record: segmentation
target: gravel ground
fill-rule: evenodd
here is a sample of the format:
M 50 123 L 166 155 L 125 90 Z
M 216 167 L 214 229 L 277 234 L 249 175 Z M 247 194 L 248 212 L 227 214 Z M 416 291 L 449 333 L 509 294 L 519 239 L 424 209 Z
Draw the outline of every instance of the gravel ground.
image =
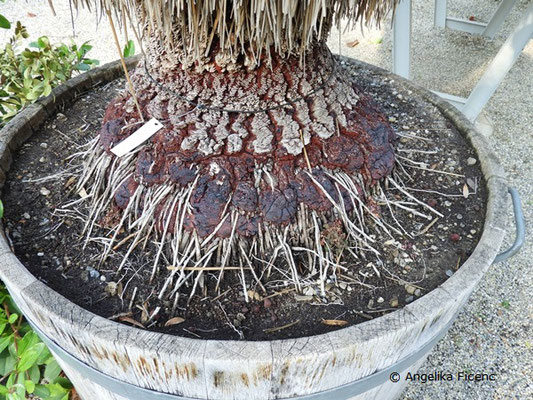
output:
M 530 267 L 533 256 L 532 238 L 530 234 L 521 253 L 510 260 L 493 266 L 447 335 L 439 343 L 419 372 L 428 374 L 437 371 L 455 374 L 461 371 L 495 374 L 496 380 L 492 382 L 411 382 L 402 399 L 533 399 L 533 340 L 531 336 L 533 272 Z M 413 1 L 413 33 L 412 76 L 414 81 L 428 88 L 466 97 L 475 85 L 486 67 L 531 1 L 519 0 L 501 30 L 493 40 L 460 32 L 434 28 L 432 24 L 434 1 Z M 512 185 L 520 192 L 527 222 L 533 220 L 533 162 L 530 156 L 533 150 L 533 42 L 532 40 L 484 110 L 485 115 L 493 121 L 494 131 L 489 139 L 500 157 Z M 0 11 L 11 20 L 19 19 L 28 26 L 31 36 L 47 35 L 55 42 L 69 40 L 73 33 L 68 0 L 54 0 L 58 17 L 53 17 L 45 1 L 40 0 L 20 1 L 7 0 Z M 343 30 L 340 38 L 337 32 L 332 33 L 330 43 L 332 50 L 389 69 L 391 64 L 391 40 L 390 21 L 384 21 L 381 29 Z M 85 10 L 74 14 L 76 41 L 90 40 L 95 47 L 91 56 L 105 62 L 118 58 L 106 20 L 98 25 L 95 17 Z M 472 16 L 481 21 L 487 21 L 499 4 L 493 0 L 448 0 L 449 15 L 466 18 Z M 0 31 L 0 44 L 4 43 L 10 35 Z M 354 48 L 346 45 L 356 39 L 361 42 Z M 514 238 L 510 233 L 505 240 L 508 246 Z

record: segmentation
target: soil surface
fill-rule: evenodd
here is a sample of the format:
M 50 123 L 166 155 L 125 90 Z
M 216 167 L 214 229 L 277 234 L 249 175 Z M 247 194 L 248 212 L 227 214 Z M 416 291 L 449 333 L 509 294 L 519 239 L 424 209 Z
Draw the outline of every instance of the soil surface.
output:
M 396 147 L 397 161 L 394 176 L 416 200 L 391 185 L 387 188 L 399 201 L 395 204 L 377 203 L 382 220 L 400 232 L 390 237 L 376 238 L 373 244 L 380 256 L 367 255 L 363 262 L 339 261 L 346 268 L 328 279 L 327 296 L 321 296 L 318 284 L 307 278 L 301 294 L 289 286 L 284 276 L 274 271 L 264 292 L 258 287 L 248 286 L 249 303 L 245 299 L 239 273 L 226 273 L 218 294 L 213 291 L 218 274 L 208 272 L 203 289 L 189 299 L 190 286 L 183 289 L 174 313 L 170 299 L 161 301 L 157 297 L 165 278 L 149 283 L 156 246 L 149 242 L 141 249 L 137 248 L 124 268 L 116 273 L 125 250 L 120 247 L 100 266 L 101 244 L 94 242 L 85 243 L 82 233 L 86 215 L 80 196 L 74 189 L 79 166 L 70 158 L 99 131 L 106 105 L 124 90 L 124 80 L 118 80 L 90 92 L 46 123 L 42 130 L 21 147 L 13 162 L 3 193 L 6 232 L 12 241 L 15 254 L 32 273 L 55 290 L 79 305 L 103 317 L 157 331 L 197 338 L 268 340 L 319 334 L 366 321 L 396 310 L 435 288 L 453 274 L 474 249 L 482 232 L 486 200 L 486 189 L 478 161 L 466 141 L 442 116 L 435 107 L 411 98 L 411 93 L 398 87 L 393 80 L 383 80 L 369 71 L 354 65 L 344 65 L 368 95 L 380 104 L 400 140 Z M 416 204 L 419 200 L 442 215 Z M 104 237 L 109 233 L 101 228 L 97 233 Z

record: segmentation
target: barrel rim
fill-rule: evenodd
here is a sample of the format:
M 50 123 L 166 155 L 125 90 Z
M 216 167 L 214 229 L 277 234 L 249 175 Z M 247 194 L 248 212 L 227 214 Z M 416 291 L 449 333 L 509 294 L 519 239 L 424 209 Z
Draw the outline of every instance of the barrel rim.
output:
M 272 361 L 272 348 L 289 346 L 303 349 L 299 356 L 316 352 L 316 348 L 308 345 L 310 341 L 330 344 L 326 347 L 332 358 L 347 341 L 352 346 L 370 339 L 376 340 L 397 331 L 399 335 L 406 325 L 424 319 L 428 312 L 461 307 L 457 299 L 467 298 L 492 263 L 502 243 L 505 232 L 507 195 L 507 180 L 501 164 L 484 136 L 478 132 L 467 118 L 443 99 L 416 84 L 375 66 L 341 56 L 341 62 L 350 62 L 395 81 L 440 110 L 471 143 L 478 156 L 488 189 L 488 198 L 485 222 L 482 236 L 473 253 L 453 275 L 438 287 L 399 310 L 377 318 L 331 332 L 313 336 L 267 341 L 225 341 L 188 338 L 161 333 L 150 332 L 105 319 L 72 303 L 37 279 L 27 270 L 11 251 L 2 226 L 0 224 L 0 258 L 3 262 L 0 271 L 0 276 L 16 299 L 20 296 L 31 296 L 35 302 L 41 299 L 41 307 L 59 321 L 71 321 L 76 329 L 87 330 L 91 324 L 97 327 L 92 334 L 104 341 L 109 340 L 109 332 L 116 332 L 116 337 L 143 337 L 138 352 L 161 351 L 160 341 L 165 340 L 167 350 L 176 344 L 178 349 L 197 347 L 200 341 L 204 349 L 222 349 L 229 354 L 241 351 L 244 342 L 262 350 L 248 354 L 250 362 L 266 364 Z M 0 177 L 2 186 L 11 162 L 11 153 L 38 129 L 47 118 L 55 114 L 59 106 L 70 102 L 80 94 L 96 85 L 116 79 L 122 73 L 120 62 L 116 61 L 82 74 L 55 89 L 51 95 L 27 107 L 0 131 Z M 221 354 L 205 350 L 203 363 L 216 362 Z M 128 67 L 134 67 L 140 58 L 135 57 L 128 60 Z M 66 302 L 71 303 L 70 307 L 58 307 Z M 134 340 L 127 345 L 135 345 Z

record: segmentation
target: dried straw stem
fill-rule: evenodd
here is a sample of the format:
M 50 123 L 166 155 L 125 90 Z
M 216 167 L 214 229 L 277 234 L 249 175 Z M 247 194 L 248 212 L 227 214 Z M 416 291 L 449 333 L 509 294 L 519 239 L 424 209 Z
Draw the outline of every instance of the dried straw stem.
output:
M 340 26 L 340 21 L 344 19 L 353 24 L 360 20 L 380 22 L 390 10 L 394 8 L 398 0 L 257 0 L 130 0 L 70 0 L 76 7 L 85 6 L 89 8 L 93 5 L 102 12 L 107 9 L 114 10 L 119 20 L 125 14 L 129 15 L 136 14 L 140 25 L 153 36 L 165 43 L 168 48 L 175 49 L 179 47 L 186 55 L 197 61 L 209 54 L 215 46 L 224 54 L 233 57 L 244 55 L 250 64 L 258 64 L 262 55 L 273 49 L 276 53 L 285 55 L 296 54 L 303 55 L 306 49 L 316 40 L 325 40 L 333 24 Z

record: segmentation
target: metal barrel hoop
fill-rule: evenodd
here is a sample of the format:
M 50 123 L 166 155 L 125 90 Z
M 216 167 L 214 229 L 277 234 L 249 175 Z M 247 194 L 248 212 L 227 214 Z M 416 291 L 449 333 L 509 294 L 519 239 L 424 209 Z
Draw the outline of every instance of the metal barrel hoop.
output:
M 517 254 L 520 250 L 524 243 L 525 239 L 525 219 L 522 208 L 521 203 L 520 197 L 518 192 L 515 188 L 509 187 L 508 191 L 511 196 L 512 200 L 515 224 L 516 228 L 516 235 L 515 240 L 511 247 L 505 251 L 497 255 L 493 263 L 498 263 L 504 261 Z

